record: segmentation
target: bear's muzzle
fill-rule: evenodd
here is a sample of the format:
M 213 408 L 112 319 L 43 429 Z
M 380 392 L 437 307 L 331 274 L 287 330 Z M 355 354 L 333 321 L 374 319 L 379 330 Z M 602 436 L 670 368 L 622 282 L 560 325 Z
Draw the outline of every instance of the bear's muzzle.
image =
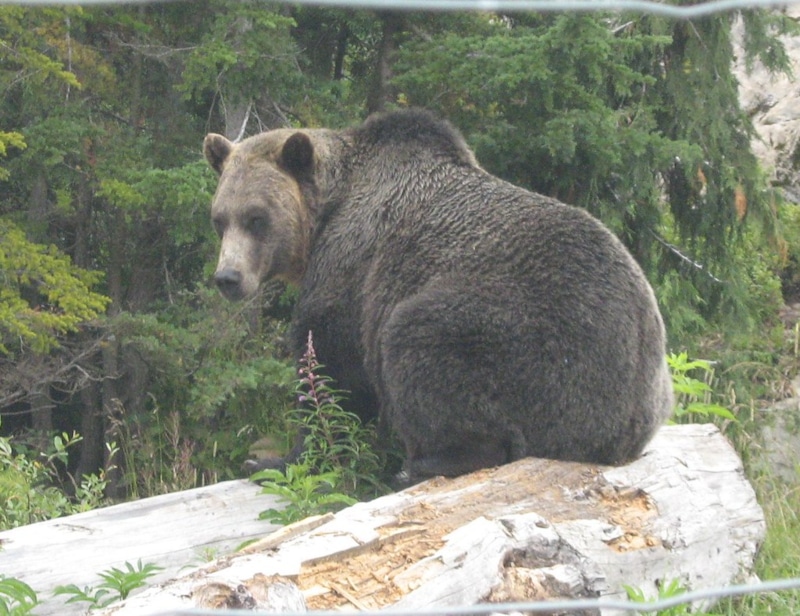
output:
M 214 281 L 220 291 L 226 299 L 233 301 L 241 300 L 245 295 L 242 284 L 242 276 L 241 272 L 233 268 L 228 267 L 218 270 L 214 275 Z

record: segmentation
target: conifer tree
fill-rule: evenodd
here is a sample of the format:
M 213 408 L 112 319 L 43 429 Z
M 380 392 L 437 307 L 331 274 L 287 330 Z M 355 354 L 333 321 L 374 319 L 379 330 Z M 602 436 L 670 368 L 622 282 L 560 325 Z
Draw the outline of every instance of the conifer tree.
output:
M 696 20 L 674 21 L 645 14 L 567 14 L 474 16 L 470 32 L 445 28 L 409 40 L 400 54 L 396 79 L 404 103 L 437 107 L 464 129 L 483 164 L 501 177 L 590 210 L 610 226 L 628 245 L 657 285 L 662 282 L 672 291 L 663 295 L 666 314 L 692 306 L 698 317 L 747 312 L 746 273 L 736 255 L 749 222 L 771 232 L 775 222 L 774 196 L 768 189 L 749 146 L 753 128 L 740 108 L 733 66 L 732 28 L 737 15 L 723 14 Z M 787 70 L 787 58 L 776 36 L 787 23 L 780 17 L 754 11 L 743 16 L 748 60 L 760 59 L 774 70 Z

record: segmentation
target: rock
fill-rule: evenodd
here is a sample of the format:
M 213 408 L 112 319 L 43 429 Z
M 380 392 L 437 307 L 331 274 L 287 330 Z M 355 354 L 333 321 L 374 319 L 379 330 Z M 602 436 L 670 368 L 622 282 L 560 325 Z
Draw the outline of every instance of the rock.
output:
M 740 18 L 734 28 L 734 45 L 737 59 L 734 66 L 734 73 L 738 80 L 741 106 L 751 117 L 757 136 L 751 144 L 754 153 L 771 176 L 774 184 L 785 187 L 785 197 L 800 204 L 800 182 L 797 175 L 797 169 L 800 158 L 798 147 L 800 143 L 800 86 L 792 75 L 773 74 L 759 62 L 755 62 L 751 71 L 747 72 L 740 41 L 743 33 L 743 25 Z M 791 69 L 795 76 L 800 70 L 800 36 L 781 36 L 791 61 Z M 790 17 L 800 18 L 800 5 L 787 5 L 785 11 Z

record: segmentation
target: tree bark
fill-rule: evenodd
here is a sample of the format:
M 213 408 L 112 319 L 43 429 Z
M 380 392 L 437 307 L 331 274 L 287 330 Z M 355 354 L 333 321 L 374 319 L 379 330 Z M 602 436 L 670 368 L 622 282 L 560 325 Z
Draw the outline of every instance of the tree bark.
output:
M 35 389 L 29 393 L 28 399 L 31 411 L 31 427 L 37 435 L 37 439 L 41 439 L 42 451 L 46 451 L 50 436 L 54 429 L 52 413 L 55 406 L 49 395 L 49 385 L 39 383 L 35 385 Z
M 31 415 L 31 427 L 38 434 L 37 438 L 42 438 L 41 446 L 45 447 L 53 430 L 53 423 L 52 412 L 55 406 L 50 399 L 49 383 L 40 381 L 31 384 L 28 394 L 28 399 Z M 28 228 L 34 230 L 33 238 L 40 242 L 47 237 L 47 230 L 51 207 L 48 198 L 48 186 L 46 174 L 41 170 L 36 176 L 31 188 L 27 212 Z M 47 309 L 46 305 L 43 309 Z
M 388 11 L 378 12 L 382 25 L 382 36 L 372 80 L 372 85 L 368 94 L 367 107 L 369 113 L 384 111 L 386 104 L 394 101 L 394 91 L 390 84 L 393 73 L 393 66 L 397 49 L 399 36 L 402 31 L 405 21 L 405 17 L 403 13 Z
M 75 473 L 75 477 L 78 482 L 85 475 L 95 473 L 103 467 L 103 430 L 102 409 L 99 403 L 100 397 L 99 387 L 96 383 L 90 382 L 80 391 L 81 413 L 80 433 L 82 437 L 80 458 Z
M 334 59 L 333 72 L 332 76 L 334 80 L 341 80 L 344 76 L 344 61 L 346 56 L 348 41 L 350 33 L 349 27 L 346 23 L 342 23 L 338 31 Z

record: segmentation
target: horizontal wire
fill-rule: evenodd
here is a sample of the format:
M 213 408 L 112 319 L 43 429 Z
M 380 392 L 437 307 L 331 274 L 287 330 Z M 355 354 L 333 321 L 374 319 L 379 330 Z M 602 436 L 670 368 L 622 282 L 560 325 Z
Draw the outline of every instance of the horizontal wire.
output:
M 376 611 L 359 611 L 357 616 L 463 616 L 514 613 L 537 613 L 570 612 L 582 610 L 620 610 L 632 613 L 657 612 L 681 605 L 704 601 L 731 598 L 739 596 L 800 589 L 800 578 L 791 578 L 708 589 L 687 592 L 671 597 L 645 602 L 635 602 L 628 600 L 617 600 L 608 598 L 484 604 L 469 606 L 452 606 L 433 609 L 401 609 L 389 607 Z M 165 612 L 160 616 L 241 616 L 241 611 L 229 610 L 185 609 Z M 309 612 L 281 612 L 281 616 L 343 616 L 341 611 L 311 611 Z
M 543 11 L 549 12 L 560 11 L 586 12 L 595 11 L 628 11 L 650 13 L 680 19 L 695 18 L 721 12 L 784 6 L 788 3 L 784 0 L 710 0 L 695 4 L 679 6 L 651 0 L 291 0 L 291 4 L 296 4 L 357 9 L 373 9 L 419 11 L 468 11 L 472 10 L 500 12 Z M 0 4 L 53 6 L 57 5 L 126 4 L 141 4 L 153 2 L 155 0 L 0 0 Z

